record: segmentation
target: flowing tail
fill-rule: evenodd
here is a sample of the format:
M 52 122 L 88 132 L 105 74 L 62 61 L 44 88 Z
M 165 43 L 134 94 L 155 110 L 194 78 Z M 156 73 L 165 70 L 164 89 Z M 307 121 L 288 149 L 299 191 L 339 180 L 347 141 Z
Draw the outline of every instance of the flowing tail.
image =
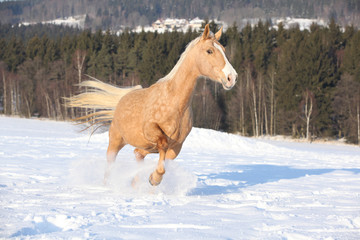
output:
M 84 116 L 73 119 L 82 123 L 90 123 L 90 126 L 88 128 L 94 125 L 98 125 L 102 126 L 111 123 L 114 115 L 115 109 L 120 99 L 128 93 L 135 90 L 143 88 L 139 85 L 134 87 L 126 88 L 119 88 L 102 82 L 94 78 L 89 76 L 92 80 L 83 81 L 77 86 L 85 87 L 86 91 L 74 96 L 69 98 L 65 98 L 68 107 L 74 107 L 78 108 L 87 109 L 91 111 L 91 113 L 88 113 Z

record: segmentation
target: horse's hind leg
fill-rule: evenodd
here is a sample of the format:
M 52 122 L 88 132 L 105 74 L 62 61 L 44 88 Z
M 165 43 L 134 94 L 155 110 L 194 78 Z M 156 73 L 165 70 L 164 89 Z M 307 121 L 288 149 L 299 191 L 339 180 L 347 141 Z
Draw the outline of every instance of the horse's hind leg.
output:
M 104 180 L 105 185 L 109 176 L 114 162 L 115 162 L 118 152 L 126 145 L 123 139 L 118 132 L 114 129 L 113 125 L 112 124 L 109 130 L 109 143 L 106 156 L 107 156 L 107 167 L 105 171 Z
M 144 159 L 146 155 L 150 153 L 149 151 L 142 149 L 136 148 L 134 151 L 135 157 L 138 164 L 140 164 L 144 162 Z M 136 187 L 140 179 L 139 174 L 138 172 L 137 174 L 133 179 L 131 184 L 133 188 L 137 188 Z
M 137 161 L 138 162 L 142 162 L 147 154 L 151 153 L 150 152 L 146 150 L 137 148 L 134 151 L 135 157 Z

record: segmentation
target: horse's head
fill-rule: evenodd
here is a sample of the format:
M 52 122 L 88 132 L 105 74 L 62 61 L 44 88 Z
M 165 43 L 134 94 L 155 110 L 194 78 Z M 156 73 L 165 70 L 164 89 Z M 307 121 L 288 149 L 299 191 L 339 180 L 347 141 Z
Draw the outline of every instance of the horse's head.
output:
M 221 83 L 225 90 L 229 90 L 235 85 L 238 74 L 229 62 L 225 54 L 225 48 L 218 42 L 221 36 L 222 32 L 222 28 L 215 34 L 211 33 L 209 29 L 209 25 L 207 24 L 203 33 L 199 41 L 194 48 L 195 52 L 196 64 L 201 75 L 209 78 L 217 82 Z

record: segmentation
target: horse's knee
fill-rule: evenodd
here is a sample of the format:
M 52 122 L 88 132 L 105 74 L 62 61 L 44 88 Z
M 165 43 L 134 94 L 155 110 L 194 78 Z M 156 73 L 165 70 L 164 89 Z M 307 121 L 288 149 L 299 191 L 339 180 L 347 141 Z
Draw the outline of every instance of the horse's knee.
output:
M 166 152 L 165 159 L 170 160 L 172 160 L 176 158 L 178 154 L 172 149 L 170 149 Z
M 181 148 L 182 148 L 182 144 L 178 144 L 180 145 L 177 145 L 174 147 L 169 148 L 167 152 L 166 153 L 165 159 L 170 160 L 172 160 L 176 158 L 180 152 Z

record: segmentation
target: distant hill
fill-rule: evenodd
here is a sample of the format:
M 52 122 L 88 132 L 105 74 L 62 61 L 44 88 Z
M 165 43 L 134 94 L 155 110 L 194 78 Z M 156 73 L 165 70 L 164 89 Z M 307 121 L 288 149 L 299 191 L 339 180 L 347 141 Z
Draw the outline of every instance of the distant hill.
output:
M 0 22 L 5 23 L 36 22 L 47 21 L 60 18 L 66 18 L 72 16 L 85 15 L 85 27 L 95 29 L 119 29 L 121 26 L 132 27 L 139 25 L 147 25 L 155 21 L 159 18 L 187 18 L 191 19 L 197 17 L 205 19 L 216 19 L 224 21 L 230 25 L 235 22 L 239 25 L 243 23 L 243 19 L 250 19 L 257 18 L 268 19 L 276 17 L 317 18 L 325 19 L 334 18 L 338 24 L 343 26 L 352 24 L 356 27 L 360 27 L 360 0 L 354 0 L 267 0 L 214 0 L 210 1 L 202 0 L 140 0 L 136 1 L 118 0 L 69 0 L 65 1 L 51 0 L 28 0 L 26 1 L 8 1 L 0 3 Z

